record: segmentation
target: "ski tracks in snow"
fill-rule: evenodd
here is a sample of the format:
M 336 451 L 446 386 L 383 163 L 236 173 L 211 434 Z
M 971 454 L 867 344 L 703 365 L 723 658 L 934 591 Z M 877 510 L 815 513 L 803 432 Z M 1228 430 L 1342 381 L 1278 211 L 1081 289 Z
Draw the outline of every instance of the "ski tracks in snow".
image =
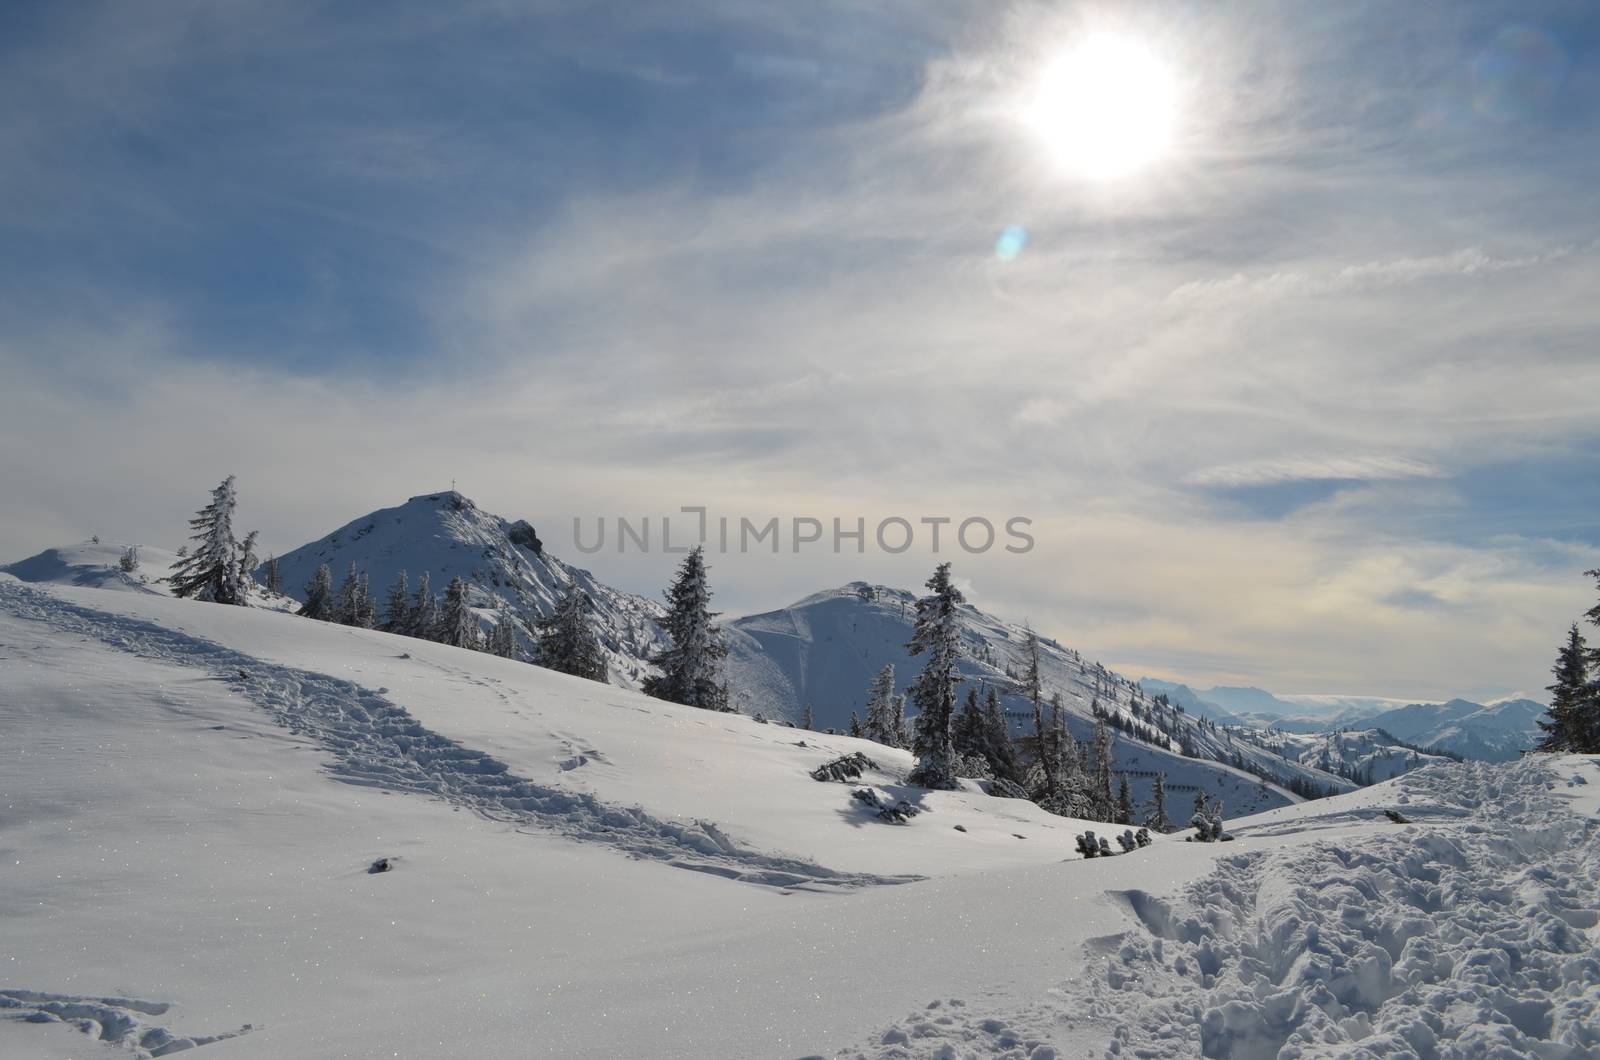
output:
M 1001 1019 L 946 1000 L 893 1026 L 871 1045 L 839 1054 L 860 1059 L 1095 1056 L 1152 1058 L 1225 1057 L 1246 1060 L 1445 1058 L 1579 1060 L 1600 1054 L 1600 822 L 1572 812 L 1550 793 L 1557 782 L 1548 766 L 1532 758 L 1510 767 L 1467 764 L 1429 767 L 1397 781 L 1405 813 L 1433 806 L 1460 814 L 1345 842 L 1324 840 L 1283 850 L 1230 855 L 1171 903 L 1141 891 L 1117 892 L 1137 927 L 1090 944 L 1084 977 L 1057 986 L 1029 1008 Z M 1061 1051 L 1061 1041 L 1104 1043 Z
M 0 605 L 20 617 L 86 636 L 143 658 L 205 670 L 272 716 L 291 732 L 305 736 L 334 755 L 329 770 L 344 782 L 438 797 L 496 821 L 556 833 L 577 841 L 603 844 L 644 859 L 774 888 L 834 891 L 911 881 L 921 877 L 838 872 L 804 860 L 745 849 L 708 820 L 685 823 L 657 819 L 641 809 L 610 806 L 588 794 L 543 786 L 512 774 L 505 763 L 432 731 L 382 695 L 336 677 L 268 663 L 209 641 L 143 620 L 91 609 L 7 580 L 0 580 Z

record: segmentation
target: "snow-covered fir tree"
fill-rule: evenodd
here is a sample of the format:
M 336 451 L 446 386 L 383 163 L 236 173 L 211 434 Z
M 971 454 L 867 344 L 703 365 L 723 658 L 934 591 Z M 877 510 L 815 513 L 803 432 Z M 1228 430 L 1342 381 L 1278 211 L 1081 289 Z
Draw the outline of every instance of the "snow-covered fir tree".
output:
M 1012 742 L 997 690 L 991 686 L 986 695 L 984 707 L 984 720 L 986 739 L 986 747 L 992 775 L 1021 786 L 1025 779 Z
M 127 546 L 119 560 L 119 567 L 122 572 L 131 574 L 138 571 L 140 567 L 140 558 L 137 546 Z
M 317 568 L 311 580 L 305 587 L 305 602 L 297 613 L 302 616 L 323 621 L 332 621 L 334 616 L 334 595 L 330 567 L 324 563 Z
M 978 689 L 974 686 L 969 688 L 962 706 L 953 719 L 951 729 L 952 745 L 958 756 L 965 759 L 981 760 L 987 769 L 988 758 L 987 735 Z
M 1023 649 L 1022 670 L 1022 690 L 1032 704 L 1038 757 L 1043 773 L 1046 796 L 1055 794 L 1057 790 L 1055 755 L 1047 743 L 1047 734 L 1043 704 L 1043 692 L 1040 673 L 1039 643 L 1036 635 L 1028 625 Z
M 370 629 L 375 623 L 375 608 L 371 600 L 367 576 L 352 562 L 346 577 L 334 599 L 333 608 L 333 621 L 339 624 Z
M 1126 774 L 1120 774 L 1119 779 L 1115 823 L 1126 825 L 1132 825 L 1136 823 L 1134 819 L 1134 808 L 1129 783 Z
M 515 622 L 509 610 L 501 603 L 497 610 L 497 620 L 489 635 L 485 648 L 489 654 L 508 659 L 517 659 L 519 652 L 515 630 Z
M 808 701 L 805 705 L 802 720 L 802 728 L 809 730 L 814 730 L 814 714 L 812 704 Z
M 242 564 L 245 554 L 233 533 L 232 524 L 236 505 L 235 476 L 229 475 L 212 493 L 212 501 L 189 521 L 195 548 L 177 564 L 169 576 L 169 583 L 175 596 L 233 605 L 248 605 L 249 574 Z
M 918 712 L 912 746 L 918 760 L 906 782 L 933 789 L 954 789 L 958 784 L 952 769 L 951 721 L 955 705 L 955 690 L 960 678 L 957 668 L 961 646 L 958 609 L 965 599 L 950 577 L 950 563 L 939 564 L 926 586 L 932 594 L 917 601 L 913 638 L 907 649 L 912 656 L 926 656 L 927 661 L 910 689 L 910 699 Z
M 1552 671 L 1556 681 L 1546 689 L 1552 694 L 1546 718 L 1539 718 L 1538 723 L 1545 733 L 1538 746 L 1542 751 L 1589 753 L 1588 735 L 1595 725 L 1591 715 L 1597 701 L 1596 689 L 1589 676 L 1589 652 L 1578 623 L 1572 623 L 1568 638 L 1561 648 Z
M 858 712 L 852 709 L 849 730 L 849 735 L 859 738 L 863 737 L 864 733 Z
M 651 660 L 662 672 L 645 679 L 642 690 L 648 695 L 675 703 L 720 711 L 731 711 L 726 686 L 721 679 L 720 665 L 727 652 L 709 606 L 711 592 L 707 582 L 703 548 L 698 545 L 686 556 L 665 596 L 669 611 L 661 625 L 671 641 L 670 647 L 652 656 Z
M 282 594 L 282 581 L 277 556 L 270 556 L 266 562 L 264 574 L 264 586 L 268 592 L 275 594 Z
M 591 602 L 586 594 L 575 582 L 558 601 L 552 614 L 537 623 L 538 638 L 535 662 L 543 667 L 595 681 L 606 682 L 608 675 L 600 644 L 589 618 Z
M 436 639 L 438 623 L 438 608 L 437 599 L 431 589 L 429 573 L 424 570 L 419 576 L 417 587 L 410 610 L 406 630 L 396 630 L 421 639 Z
M 1092 758 L 1093 768 L 1093 793 L 1098 809 L 1098 819 L 1112 821 L 1115 808 L 1112 781 L 1113 762 L 1111 733 L 1105 717 L 1101 716 L 1095 724 Z
M 1165 774 L 1157 772 L 1153 785 L 1151 797 L 1145 808 L 1143 825 L 1151 831 L 1165 833 L 1171 829 L 1172 823 L 1167 816 L 1166 807 L 1166 797 Z
M 478 620 L 470 605 L 469 589 L 466 582 L 456 575 L 447 588 L 442 609 L 440 610 L 434 639 L 448 645 L 476 650 L 480 647 L 480 630 Z
M 411 606 L 408 573 L 402 568 L 386 594 L 383 617 L 381 628 L 391 633 L 403 633 L 408 632 Z
M 901 736 L 895 714 L 895 678 L 893 663 L 885 665 L 873 679 L 867 691 L 865 733 L 868 738 L 888 746 L 901 746 Z

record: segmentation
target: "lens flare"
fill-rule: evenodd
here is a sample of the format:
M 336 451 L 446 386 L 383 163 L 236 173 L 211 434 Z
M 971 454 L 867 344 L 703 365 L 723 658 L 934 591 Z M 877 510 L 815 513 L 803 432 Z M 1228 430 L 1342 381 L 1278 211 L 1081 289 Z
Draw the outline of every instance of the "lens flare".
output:
M 1015 259 L 1025 247 L 1027 242 L 1027 232 L 1021 225 L 1013 225 L 1007 227 L 997 239 L 994 250 L 995 256 L 1002 261 L 1010 261 Z

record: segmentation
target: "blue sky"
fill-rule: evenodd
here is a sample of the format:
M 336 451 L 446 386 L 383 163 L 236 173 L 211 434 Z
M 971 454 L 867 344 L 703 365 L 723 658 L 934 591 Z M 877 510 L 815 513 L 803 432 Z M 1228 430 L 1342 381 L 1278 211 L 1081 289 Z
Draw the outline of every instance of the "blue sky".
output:
M 1600 564 L 1597 257 L 1600 253 L 1600 19 L 1588 4 L 754 4 L 748 3 L 253 4 L 178 1 L 159 5 L 18 3 L 0 9 L 0 363 L 2 554 L 10 558 L 91 533 L 172 544 L 211 483 L 237 472 L 249 523 L 280 551 L 454 478 L 486 508 L 532 519 L 555 551 L 571 556 L 571 518 L 665 513 L 688 503 L 739 516 L 1030 515 L 1040 544 L 1029 556 L 952 556 L 979 604 L 1034 623 L 1125 671 L 1308 693 L 1486 696 L 1541 687 L 1560 632 L 1592 599 L 1580 571 Z M 1142 42 L 1171 70 L 1180 95 L 1173 150 L 1128 178 L 1092 182 L 1063 171 L 1017 113 L 1052 57 L 1103 31 Z M 763 609 L 853 577 L 918 584 L 934 558 L 920 548 L 904 556 L 713 557 L 728 610 Z M 600 555 L 584 560 L 610 581 L 646 592 L 665 581 L 665 557 Z M 1020 253 L 997 258 L 995 241 L 1012 226 L 1028 233 Z

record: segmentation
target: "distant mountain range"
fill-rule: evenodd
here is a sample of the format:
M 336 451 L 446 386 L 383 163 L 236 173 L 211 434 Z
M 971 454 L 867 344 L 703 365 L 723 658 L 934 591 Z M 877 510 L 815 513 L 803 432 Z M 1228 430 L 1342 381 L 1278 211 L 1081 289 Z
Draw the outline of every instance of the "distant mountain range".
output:
M 1164 694 L 1187 709 L 1230 725 L 1244 725 L 1300 734 L 1379 729 L 1408 744 L 1481 761 L 1513 761 L 1540 738 L 1537 720 L 1545 713 L 1545 704 L 1525 698 L 1513 698 L 1484 704 L 1457 698 L 1444 703 L 1419 704 L 1391 698 L 1336 696 L 1277 696 L 1258 688 L 1218 687 L 1197 692 L 1184 684 L 1144 677 L 1139 683 L 1147 692 Z

